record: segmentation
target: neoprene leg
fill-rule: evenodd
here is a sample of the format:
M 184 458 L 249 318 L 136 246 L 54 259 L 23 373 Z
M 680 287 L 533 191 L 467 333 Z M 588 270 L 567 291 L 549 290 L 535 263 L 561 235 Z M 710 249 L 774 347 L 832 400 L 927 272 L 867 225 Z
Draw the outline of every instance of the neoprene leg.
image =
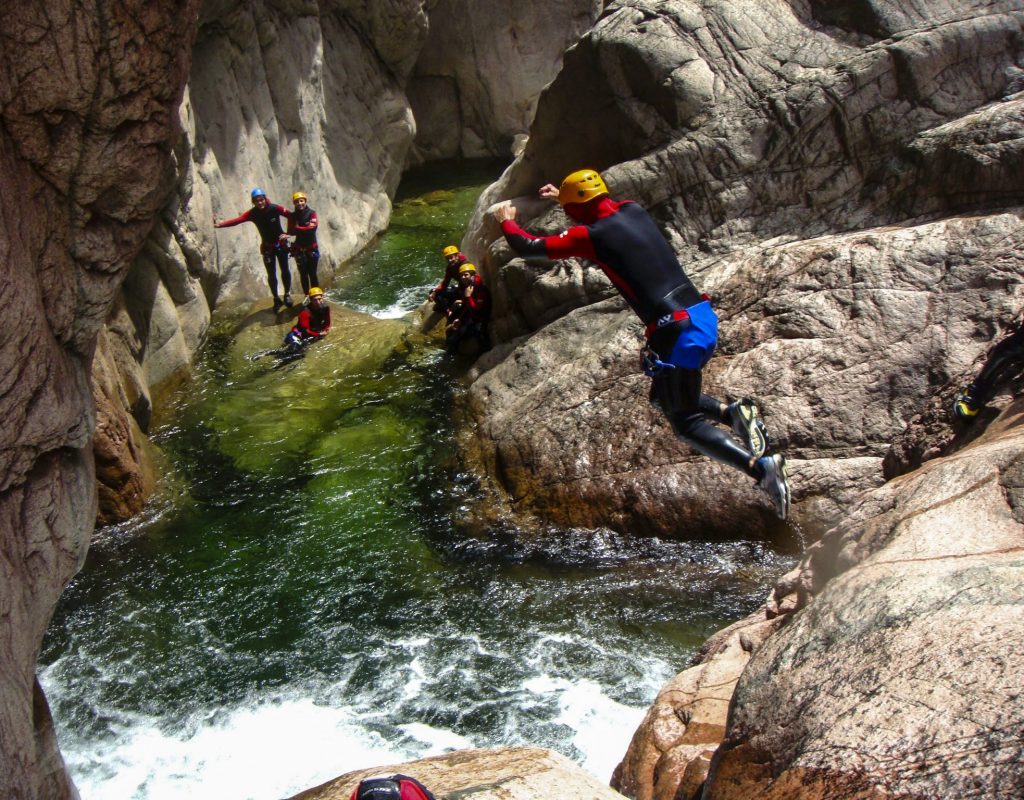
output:
M 280 268 L 281 274 L 282 284 L 285 294 L 290 293 L 291 285 L 291 275 L 288 262 L 288 252 L 283 248 L 279 248 L 276 253 L 277 260 Z
M 716 461 L 729 465 L 753 477 L 757 477 L 757 472 L 750 464 L 753 456 L 725 432 L 709 423 L 704 413 L 710 408 L 704 398 L 715 403 L 714 413 L 717 418 L 722 416 L 717 401 L 701 393 L 702 371 L 680 368 L 664 369 L 653 378 L 655 397 L 671 423 L 676 434 L 697 451 Z
M 306 261 L 307 273 L 311 286 L 319 286 L 317 273 L 320 256 L 318 249 L 314 249 L 306 252 Z
M 699 409 L 706 417 L 715 421 L 729 425 L 730 421 L 727 417 L 727 406 L 720 401 L 714 398 L 702 393 L 699 400 Z
M 970 392 L 974 405 L 983 406 L 990 401 L 996 385 L 1013 373 L 1024 368 L 1024 325 L 1013 334 L 1005 338 L 993 348 L 972 386 L 974 390 Z
M 278 293 L 278 285 L 275 268 L 274 259 L 274 254 L 272 251 L 262 253 L 263 262 L 266 269 L 269 287 L 274 298 L 279 300 Z
M 308 295 L 311 286 L 318 285 L 310 281 L 308 270 L 308 261 L 309 257 L 307 253 L 303 252 L 295 252 L 294 257 L 299 275 L 302 288 L 304 294 Z

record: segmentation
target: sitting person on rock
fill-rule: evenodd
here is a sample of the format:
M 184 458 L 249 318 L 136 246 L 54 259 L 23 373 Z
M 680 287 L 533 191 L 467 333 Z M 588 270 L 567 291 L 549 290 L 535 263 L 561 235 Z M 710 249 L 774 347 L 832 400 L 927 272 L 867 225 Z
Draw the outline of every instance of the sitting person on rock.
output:
M 955 417 L 967 420 L 974 418 L 991 400 L 998 384 L 1024 371 L 1024 322 L 1021 322 L 1016 330 L 997 344 L 991 351 L 977 377 L 954 398 L 953 412 Z
M 318 286 L 317 268 L 320 257 L 317 238 L 318 219 L 315 211 L 308 206 L 308 198 L 304 192 L 296 191 L 292 197 L 294 208 L 289 220 L 287 234 L 294 237 L 291 253 L 297 267 L 303 292 L 308 294 L 312 287 Z
M 419 781 L 413 777 L 401 774 L 394 774 L 385 776 L 376 776 L 364 779 L 360 782 L 350 797 L 350 800 L 436 800 L 435 796 Z
M 232 219 L 220 221 L 214 216 L 213 220 L 215 228 L 231 227 L 246 222 L 255 223 L 261 238 L 260 251 L 267 274 L 268 283 L 273 297 L 273 309 L 275 314 L 284 306 L 289 308 L 293 305 L 290 293 L 291 283 L 291 275 L 288 263 L 287 235 L 281 227 L 280 217 L 290 218 L 291 212 L 280 205 L 270 203 L 264 190 L 258 187 L 251 190 L 252 208 Z M 279 297 L 275 261 L 281 272 L 281 282 L 284 292 L 283 300 Z
M 446 347 L 452 354 L 463 350 L 463 343 L 472 340 L 476 341 L 481 352 L 490 348 L 489 334 L 487 329 L 491 308 L 491 300 L 489 291 L 476 271 L 475 265 L 466 261 L 459 267 L 457 293 L 447 312 Z
M 459 267 L 469 261 L 455 245 L 448 245 L 441 251 L 446 263 L 445 273 L 441 282 L 428 293 L 428 300 L 435 305 L 423 324 L 422 329 L 424 333 L 430 332 L 442 318 L 446 317 L 451 303 L 455 300 L 458 292 L 457 280 Z
M 315 286 L 309 290 L 308 303 L 301 310 L 295 325 L 284 338 L 279 355 L 284 356 L 296 356 L 309 343 L 322 338 L 329 332 L 331 324 L 331 317 L 330 308 L 324 299 L 323 290 Z
M 698 292 L 675 253 L 649 214 L 634 201 L 613 201 L 600 174 L 588 168 L 569 174 L 558 189 L 550 183 L 540 189 L 540 197 L 559 201 L 567 215 L 581 223 L 556 236 L 536 237 L 515 224 L 516 209 L 509 202 L 496 207 L 494 214 L 510 247 L 521 256 L 541 256 L 551 259 L 581 257 L 598 264 L 645 325 L 644 370 L 652 379 L 651 398 L 668 417 L 676 434 L 697 451 L 752 476 L 769 497 L 779 518 L 786 519 L 791 502 L 785 457 L 781 454 L 766 455 L 767 433 L 756 406 L 749 398 L 726 404 L 702 393 L 702 371 L 717 345 L 717 317 L 707 296 Z M 743 446 L 725 432 L 709 424 L 709 420 L 729 425 L 743 441 Z

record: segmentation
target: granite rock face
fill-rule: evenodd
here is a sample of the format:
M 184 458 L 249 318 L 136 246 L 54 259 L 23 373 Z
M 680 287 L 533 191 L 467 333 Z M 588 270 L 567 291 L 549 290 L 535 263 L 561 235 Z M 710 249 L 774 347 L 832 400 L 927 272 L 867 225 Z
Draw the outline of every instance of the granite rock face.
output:
M 96 479 L 92 443 L 96 423 L 90 376 L 96 340 L 122 282 L 173 187 L 172 145 L 179 132 L 176 113 L 189 70 L 189 55 L 199 4 L 99 3 L 85 11 L 72 4 L 48 4 L 42 17 L 38 6 L 20 5 L 6 10 L 0 61 L 0 174 L 3 178 L 2 284 L 0 360 L 7 366 L 0 401 L 4 423 L 0 441 L 0 727 L 0 796 L 12 798 L 61 798 L 75 796 L 57 749 L 46 700 L 34 677 L 41 639 L 61 591 L 82 563 L 96 516 Z
M 666 684 L 636 735 L 612 782 L 622 793 L 634 798 L 737 798 L 967 797 L 1016 798 L 1024 789 L 1020 648 L 1014 646 L 1024 635 L 1022 580 L 1024 576 L 1024 516 L 1020 511 L 1024 442 L 1024 402 L 1017 398 L 968 443 L 858 498 L 845 519 L 808 550 L 799 567 L 778 583 L 764 608 L 708 640 L 695 665 Z
M 481 202 L 466 244 L 495 293 L 494 334 L 504 344 L 479 361 L 469 410 L 479 436 L 471 448 L 517 515 L 564 524 L 680 536 L 769 535 L 778 531 L 769 508 L 747 478 L 696 455 L 673 437 L 667 424 L 646 402 L 647 380 L 637 372 L 640 326 L 599 270 L 587 263 L 528 264 L 512 254 L 485 212 L 495 201 L 512 198 L 528 231 L 552 234 L 568 225 L 561 211 L 536 198 L 536 188 L 585 164 L 603 170 L 614 196 L 638 200 L 650 210 L 696 283 L 714 296 L 720 319 L 720 350 L 705 372 L 705 391 L 723 400 L 752 395 L 761 405 L 774 445 L 789 454 L 797 520 L 812 538 L 830 528 L 856 493 L 884 482 L 882 461 L 893 440 L 935 395 L 964 380 L 977 359 L 1023 311 L 1020 190 L 1024 173 L 1024 103 L 1020 91 L 1024 11 L 1014 2 L 918 3 L 912 13 L 889 3 L 629 2 L 608 7 L 598 24 L 566 54 L 563 69 L 542 96 L 526 150 Z M 575 136 L 565 120 L 586 119 L 592 135 Z
M 408 82 L 407 91 L 418 126 L 411 158 L 418 162 L 448 158 L 509 157 L 531 124 L 538 96 L 558 72 L 563 52 L 594 24 L 603 7 L 601 0 L 548 0 L 486 5 L 470 0 L 437 0 L 429 5 L 429 34 Z
M 459 798 L 478 800 L 548 800 L 552 798 L 578 798 L 582 800 L 612 800 L 623 797 L 559 754 L 543 748 L 527 747 L 510 747 L 485 750 L 465 750 L 397 765 L 382 766 L 345 774 L 327 783 L 296 795 L 292 800 L 348 800 L 359 782 L 367 777 L 399 773 L 409 775 L 422 782 L 440 800 Z

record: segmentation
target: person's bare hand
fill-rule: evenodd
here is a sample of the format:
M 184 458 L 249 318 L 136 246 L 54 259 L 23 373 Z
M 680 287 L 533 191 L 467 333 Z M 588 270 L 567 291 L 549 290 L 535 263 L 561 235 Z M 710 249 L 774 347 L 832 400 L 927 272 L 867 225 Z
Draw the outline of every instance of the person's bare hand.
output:
M 514 220 L 516 216 L 516 209 L 510 202 L 506 202 L 496 207 L 493 213 L 495 219 L 500 223 L 506 221 Z
M 552 184 L 548 183 L 541 187 L 539 191 L 539 196 L 544 199 L 558 200 L 559 194 L 559 189 Z
M 475 285 L 469 285 L 465 290 L 464 296 L 468 298 L 474 293 Z

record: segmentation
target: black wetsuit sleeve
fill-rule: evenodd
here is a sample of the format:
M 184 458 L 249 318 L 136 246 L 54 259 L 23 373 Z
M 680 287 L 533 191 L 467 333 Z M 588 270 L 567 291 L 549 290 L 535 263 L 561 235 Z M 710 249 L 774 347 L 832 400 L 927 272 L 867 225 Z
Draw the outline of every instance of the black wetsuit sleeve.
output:
M 527 233 L 514 222 L 510 220 L 502 223 L 502 229 L 505 239 L 515 252 L 522 256 L 532 257 L 534 256 L 547 257 L 547 250 L 545 238 L 535 237 Z

